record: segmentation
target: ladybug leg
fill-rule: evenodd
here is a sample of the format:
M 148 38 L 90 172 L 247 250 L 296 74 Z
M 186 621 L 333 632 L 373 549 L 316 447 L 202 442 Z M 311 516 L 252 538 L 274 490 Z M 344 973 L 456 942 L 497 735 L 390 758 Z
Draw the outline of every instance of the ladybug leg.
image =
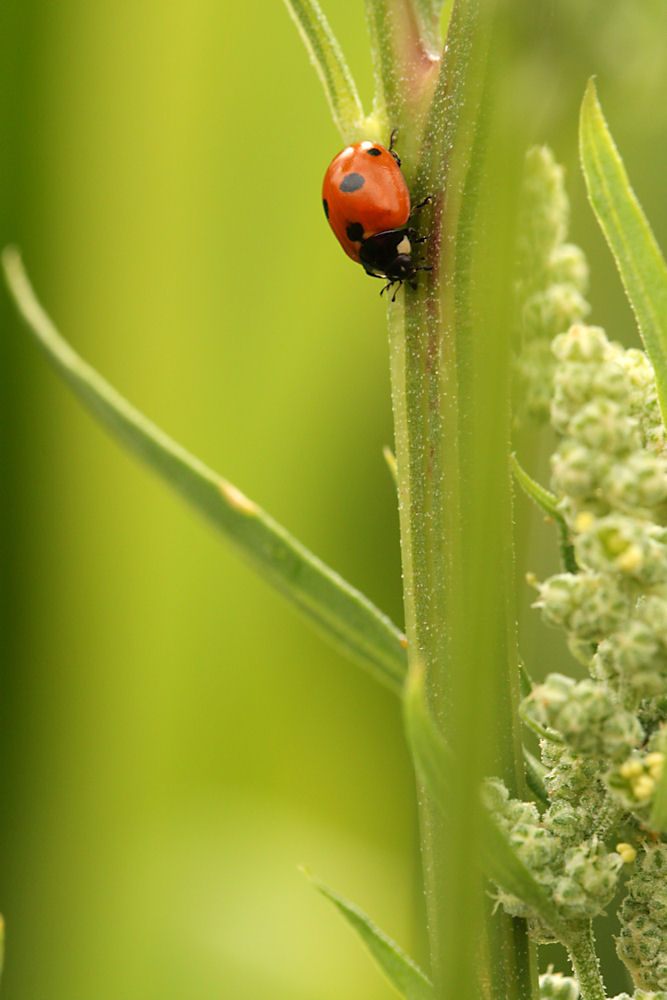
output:
M 417 230 L 412 227 L 408 227 L 405 232 L 411 244 L 420 244 L 426 242 L 429 238 L 429 236 L 420 237 Z
M 400 169 L 401 161 L 398 155 L 393 149 L 394 142 L 398 131 L 398 129 L 394 128 L 391 133 L 390 138 L 390 143 L 388 148 L 388 152 L 392 155 L 395 161 Z
M 431 196 L 427 196 L 420 202 L 412 208 L 411 215 L 413 215 L 424 207 L 434 202 Z
M 395 302 L 397 294 L 400 289 L 402 285 L 402 279 L 392 279 L 382 288 L 380 292 L 380 296 L 381 296 L 395 285 L 397 285 L 396 289 L 395 289 L 391 298 L 391 302 Z

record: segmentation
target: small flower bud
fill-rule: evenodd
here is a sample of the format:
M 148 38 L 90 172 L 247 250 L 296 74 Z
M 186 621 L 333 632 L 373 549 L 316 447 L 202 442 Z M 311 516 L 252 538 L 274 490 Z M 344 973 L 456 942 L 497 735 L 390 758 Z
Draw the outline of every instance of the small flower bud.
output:
M 580 812 L 571 804 L 566 801 L 560 800 L 552 804 L 543 817 L 544 825 L 563 842 L 567 842 L 580 839 L 582 819 Z
M 601 573 L 615 574 L 620 573 L 634 578 L 648 585 L 667 582 L 667 532 L 660 526 L 618 513 L 598 519 L 590 530 L 583 532 L 575 538 L 575 549 L 579 563 Z
M 667 992 L 661 991 L 656 992 L 652 991 L 646 991 L 639 989 L 634 992 L 632 996 L 626 993 L 619 994 L 612 1000 L 667 1000 Z
M 646 755 L 644 762 L 649 774 L 654 781 L 658 782 L 662 776 L 665 757 L 664 753 L 660 752 L 653 752 Z
M 547 972 L 539 976 L 539 996 L 540 1000 L 578 1000 L 579 994 L 579 986 L 575 979 L 563 976 L 561 973 L 554 973 L 551 965 Z
M 602 489 L 607 500 L 611 506 L 628 513 L 648 512 L 664 503 L 667 498 L 667 461 L 662 457 L 643 450 L 630 454 L 623 461 L 610 466 L 602 482 Z
M 591 308 L 576 287 L 570 283 L 553 283 L 543 290 L 537 292 L 525 300 L 522 312 L 522 321 L 524 329 L 530 334 L 543 337 L 549 341 L 558 334 L 568 329 L 572 324 L 583 320 Z
M 598 327 L 579 325 L 574 325 L 567 332 L 560 335 L 556 338 L 552 346 L 553 353 L 560 362 L 578 361 L 589 362 L 603 360 L 606 354 L 608 343 L 604 330 Z
M 614 852 L 610 852 L 594 837 L 575 848 L 568 849 L 565 854 L 565 870 L 554 886 L 554 899 L 566 919 L 592 918 L 600 913 L 615 893 L 618 879 L 618 871 L 622 864 L 620 856 Z
M 628 619 L 629 597 L 619 589 L 614 580 L 595 573 L 557 574 L 539 585 L 539 597 L 533 606 L 541 608 L 545 619 L 551 624 L 563 626 L 567 631 L 575 633 L 579 638 L 596 641 L 601 639 Z
M 638 419 L 628 416 L 624 406 L 614 400 L 604 396 L 600 396 L 593 399 L 580 408 L 569 422 L 567 430 L 568 435 L 594 451 L 603 452 L 607 455 L 622 455 L 641 447 Z
M 621 842 L 616 845 L 616 851 L 621 858 L 624 864 L 630 864 L 637 858 L 637 851 L 632 845 L 625 842 Z
M 605 776 L 604 780 L 615 799 L 638 819 L 644 823 L 648 822 L 658 781 L 661 775 L 663 754 L 655 751 L 645 752 L 636 751 L 633 755 L 618 766 L 611 768 Z M 654 737 L 648 742 L 650 747 Z
M 554 248 L 563 242 L 567 234 L 569 215 L 569 202 L 565 191 L 563 167 L 557 163 L 551 150 L 545 146 L 531 148 L 526 154 L 524 176 L 522 185 L 521 214 L 519 227 L 520 237 L 520 251 L 526 270 L 534 269 L 536 255 L 548 259 Z
M 642 603 L 637 609 L 635 619 L 630 618 L 623 626 L 599 643 L 593 662 L 596 675 L 608 678 L 621 693 L 624 698 L 630 697 L 631 703 L 660 694 L 664 688 L 667 658 L 659 636 L 646 620 L 646 604 Z
M 642 728 L 635 715 L 625 710 L 609 690 L 603 685 L 592 680 L 585 680 L 577 683 L 570 678 L 554 674 L 547 677 L 545 683 L 535 688 L 529 697 L 523 702 L 525 712 L 543 727 L 559 733 L 567 745 L 577 754 L 587 757 L 607 757 L 613 759 L 627 757 L 628 751 L 640 744 L 644 736 Z
M 578 246 L 568 243 L 563 243 L 554 248 L 549 258 L 549 267 L 552 280 L 557 284 L 570 284 L 580 292 L 585 294 L 588 284 L 588 265 L 584 254 Z M 573 317 L 572 322 L 577 322 Z

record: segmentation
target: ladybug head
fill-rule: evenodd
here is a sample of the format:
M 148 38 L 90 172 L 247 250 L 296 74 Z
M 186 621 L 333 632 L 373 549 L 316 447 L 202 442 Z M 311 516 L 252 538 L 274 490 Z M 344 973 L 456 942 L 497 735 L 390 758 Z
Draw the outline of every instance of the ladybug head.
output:
M 385 276 L 389 279 L 394 280 L 409 281 L 413 280 L 416 274 L 416 268 L 411 256 L 411 250 L 410 252 L 398 253 L 393 260 L 388 263 L 385 269 Z M 409 246 L 409 242 L 406 237 L 405 241 Z

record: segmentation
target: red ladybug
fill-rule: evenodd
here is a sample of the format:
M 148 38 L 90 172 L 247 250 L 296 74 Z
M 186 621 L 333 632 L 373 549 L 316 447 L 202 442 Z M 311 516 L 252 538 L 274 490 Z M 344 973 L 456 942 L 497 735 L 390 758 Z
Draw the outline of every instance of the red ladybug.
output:
M 392 149 L 394 136 L 393 132 L 389 149 L 368 140 L 348 146 L 333 159 L 325 174 L 322 193 L 324 211 L 334 233 L 348 256 L 362 264 L 367 274 L 388 281 L 381 294 L 393 285 L 407 281 L 414 289 L 417 271 L 431 269 L 412 261 L 412 245 L 419 241 L 415 230 L 407 226 L 411 213 L 410 195 L 400 167 L 400 161 Z M 415 210 L 431 200 L 426 198 Z

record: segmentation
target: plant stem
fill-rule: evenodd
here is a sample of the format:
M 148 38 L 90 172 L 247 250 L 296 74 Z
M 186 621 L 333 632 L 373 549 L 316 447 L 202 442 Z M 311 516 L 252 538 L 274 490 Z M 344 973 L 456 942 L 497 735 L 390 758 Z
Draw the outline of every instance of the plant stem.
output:
M 497 207 L 487 182 L 492 173 L 501 213 L 510 214 L 512 200 L 501 187 L 508 176 L 501 159 L 490 162 L 486 142 L 487 55 L 492 29 L 487 11 L 474 4 L 455 4 L 444 65 L 427 128 L 429 143 L 419 171 L 421 187 L 434 198 L 427 234 L 433 271 L 420 278 L 417 290 L 405 289 L 404 308 L 389 307 L 391 370 L 409 668 L 424 673 L 429 703 L 456 761 L 451 778 L 451 799 L 444 810 L 453 822 L 441 824 L 434 803 L 421 793 L 422 852 L 435 996 L 519 1000 L 536 995 L 535 949 L 528 942 L 524 923 L 499 913 L 492 918 L 480 875 L 481 837 L 478 788 L 485 773 L 499 774 L 514 794 L 523 792 L 523 772 L 517 726 L 519 693 L 512 572 L 511 505 L 509 478 L 509 303 L 508 232 L 489 207 Z
M 584 921 L 566 944 L 572 967 L 580 988 L 580 1000 L 605 1000 L 606 993 L 600 972 L 599 961 L 596 953 L 591 921 Z

